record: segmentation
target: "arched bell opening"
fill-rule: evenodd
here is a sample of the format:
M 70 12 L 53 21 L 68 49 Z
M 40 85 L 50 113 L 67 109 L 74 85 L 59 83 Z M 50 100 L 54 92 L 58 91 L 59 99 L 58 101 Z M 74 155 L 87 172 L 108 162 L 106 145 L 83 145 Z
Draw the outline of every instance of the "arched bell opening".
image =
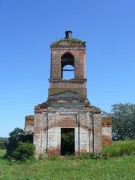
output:
M 64 79 L 69 80 L 70 79 L 74 79 L 75 78 L 74 63 L 74 56 L 70 53 L 65 53 L 61 58 L 61 78 Z

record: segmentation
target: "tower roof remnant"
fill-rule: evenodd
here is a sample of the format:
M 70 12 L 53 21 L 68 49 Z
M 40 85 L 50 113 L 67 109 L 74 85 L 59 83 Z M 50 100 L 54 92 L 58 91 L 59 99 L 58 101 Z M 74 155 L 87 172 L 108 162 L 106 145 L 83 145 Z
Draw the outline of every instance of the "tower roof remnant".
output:
M 62 44 L 63 46 L 63 42 L 69 42 L 71 45 L 71 43 L 74 44 L 85 45 L 85 42 L 79 39 L 73 38 L 72 37 L 72 31 L 65 31 L 65 38 L 63 38 L 53 42 L 51 45 L 51 46 L 56 45 L 61 45 Z

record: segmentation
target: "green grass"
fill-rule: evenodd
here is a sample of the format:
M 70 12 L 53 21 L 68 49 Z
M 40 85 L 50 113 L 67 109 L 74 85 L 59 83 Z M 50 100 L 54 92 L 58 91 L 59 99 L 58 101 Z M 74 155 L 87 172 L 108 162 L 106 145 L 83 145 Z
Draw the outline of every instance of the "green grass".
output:
M 13 163 L 13 165 L 9 165 L 11 164 L 6 160 L 3 160 L 2 156 L 6 153 L 2 149 L 0 152 L 0 180 L 90 180 L 134 180 L 135 178 L 135 156 L 129 156 L 113 158 L 106 160 L 101 159 L 97 160 L 87 159 L 82 159 L 70 157 L 62 157 L 48 158 L 43 160 L 37 161 L 29 161 L 26 163 L 18 164 L 20 163 Z
M 131 155 L 135 155 L 135 141 L 131 140 L 133 141 L 118 141 L 114 143 L 110 146 L 107 146 L 103 148 L 103 154 L 107 157 L 118 157 Z

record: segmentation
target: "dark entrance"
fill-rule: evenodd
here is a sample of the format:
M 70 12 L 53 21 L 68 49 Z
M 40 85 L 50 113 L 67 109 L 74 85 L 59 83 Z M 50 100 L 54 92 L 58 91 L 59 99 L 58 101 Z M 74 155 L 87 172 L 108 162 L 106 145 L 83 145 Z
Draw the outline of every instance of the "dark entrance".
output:
M 75 149 L 75 145 L 74 138 L 75 140 L 74 135 L 74 128 L 61 128 L 61 155 L 74 155 Z

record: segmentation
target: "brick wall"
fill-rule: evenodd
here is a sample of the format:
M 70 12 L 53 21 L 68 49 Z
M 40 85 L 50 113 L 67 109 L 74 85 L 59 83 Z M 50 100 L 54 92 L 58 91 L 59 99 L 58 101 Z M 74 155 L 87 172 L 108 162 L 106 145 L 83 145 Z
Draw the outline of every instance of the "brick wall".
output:
M 86 98 L 87 97 L 85 73 L 85 44 L 83 43 L 79 44 L 81 43 L 63 41 L 58 45 L 52 45 L 51 48 L 51 63 L 50 82 L 50 86 L 48 96 L 53 95 L 53 94 L 62 92 L 68 90 L 72 90 L 77 92 L 82 96 Z M 61 76 L 62 76 L 62 69 L 61 65 L 62 57 L 65 54 L 70 54 L 73 56 L 74 62 L 74 68 L 75 78 L 71 80 L 63 80 Z
M 77 155 L 84 152 L 92 152 L 93 150 L 93 142 L 94 144 L 94 150 L 95 152 L 99 152 L 101 150 L 102 146 L 101 125 L 101 121 L 100 114 L 95 114 L 93 115 L 94 121 L 94 128 L 93 130 L 92 124 L 91 113 L 87 108 L 79 110 L 78 109 L 74 107 L 73 109 L 67 109 L 63 108 L 59 109 L 53 108 L 46 110 L 36 110 L 35 112 L 34 127 L 34 143 L 36 147 L 36 154 L 37 156 L 41 153 L 45 155 L 50 155 L 59 154 L 60 156 L 61 148 L 61 128 L 74 128 L 75 130 L 75 154 Z M 93 139 L 93 132 L 91 131 L 94 131 L 94 142 Z
M 102 143 L 103 147 L 104 145 L 108 145 L 112 144 L 112 122 L 110 117 L 104 117 L 101 119 L 102 125 Z
M 28 115 L 30 116 L 26 116 L 25 119 L 25 125 L 24 130 L 27 132 L 34 132 L 34 115 Z
M 83 79 L 87 78 L 85 76 L 85 45 L 79 45 L 76 43 L 74 44 L 73 42 L 72 44 L 69 42 L 63 42 L 61 47 L 61 44 L 57 45 L 52 45 L 51 48 L 51 67 L 50 78 L 53 79 L 61 79 L 61 58 L 65 53 L 69 53 L 73 55 L 74 57 L 75 79 Z

